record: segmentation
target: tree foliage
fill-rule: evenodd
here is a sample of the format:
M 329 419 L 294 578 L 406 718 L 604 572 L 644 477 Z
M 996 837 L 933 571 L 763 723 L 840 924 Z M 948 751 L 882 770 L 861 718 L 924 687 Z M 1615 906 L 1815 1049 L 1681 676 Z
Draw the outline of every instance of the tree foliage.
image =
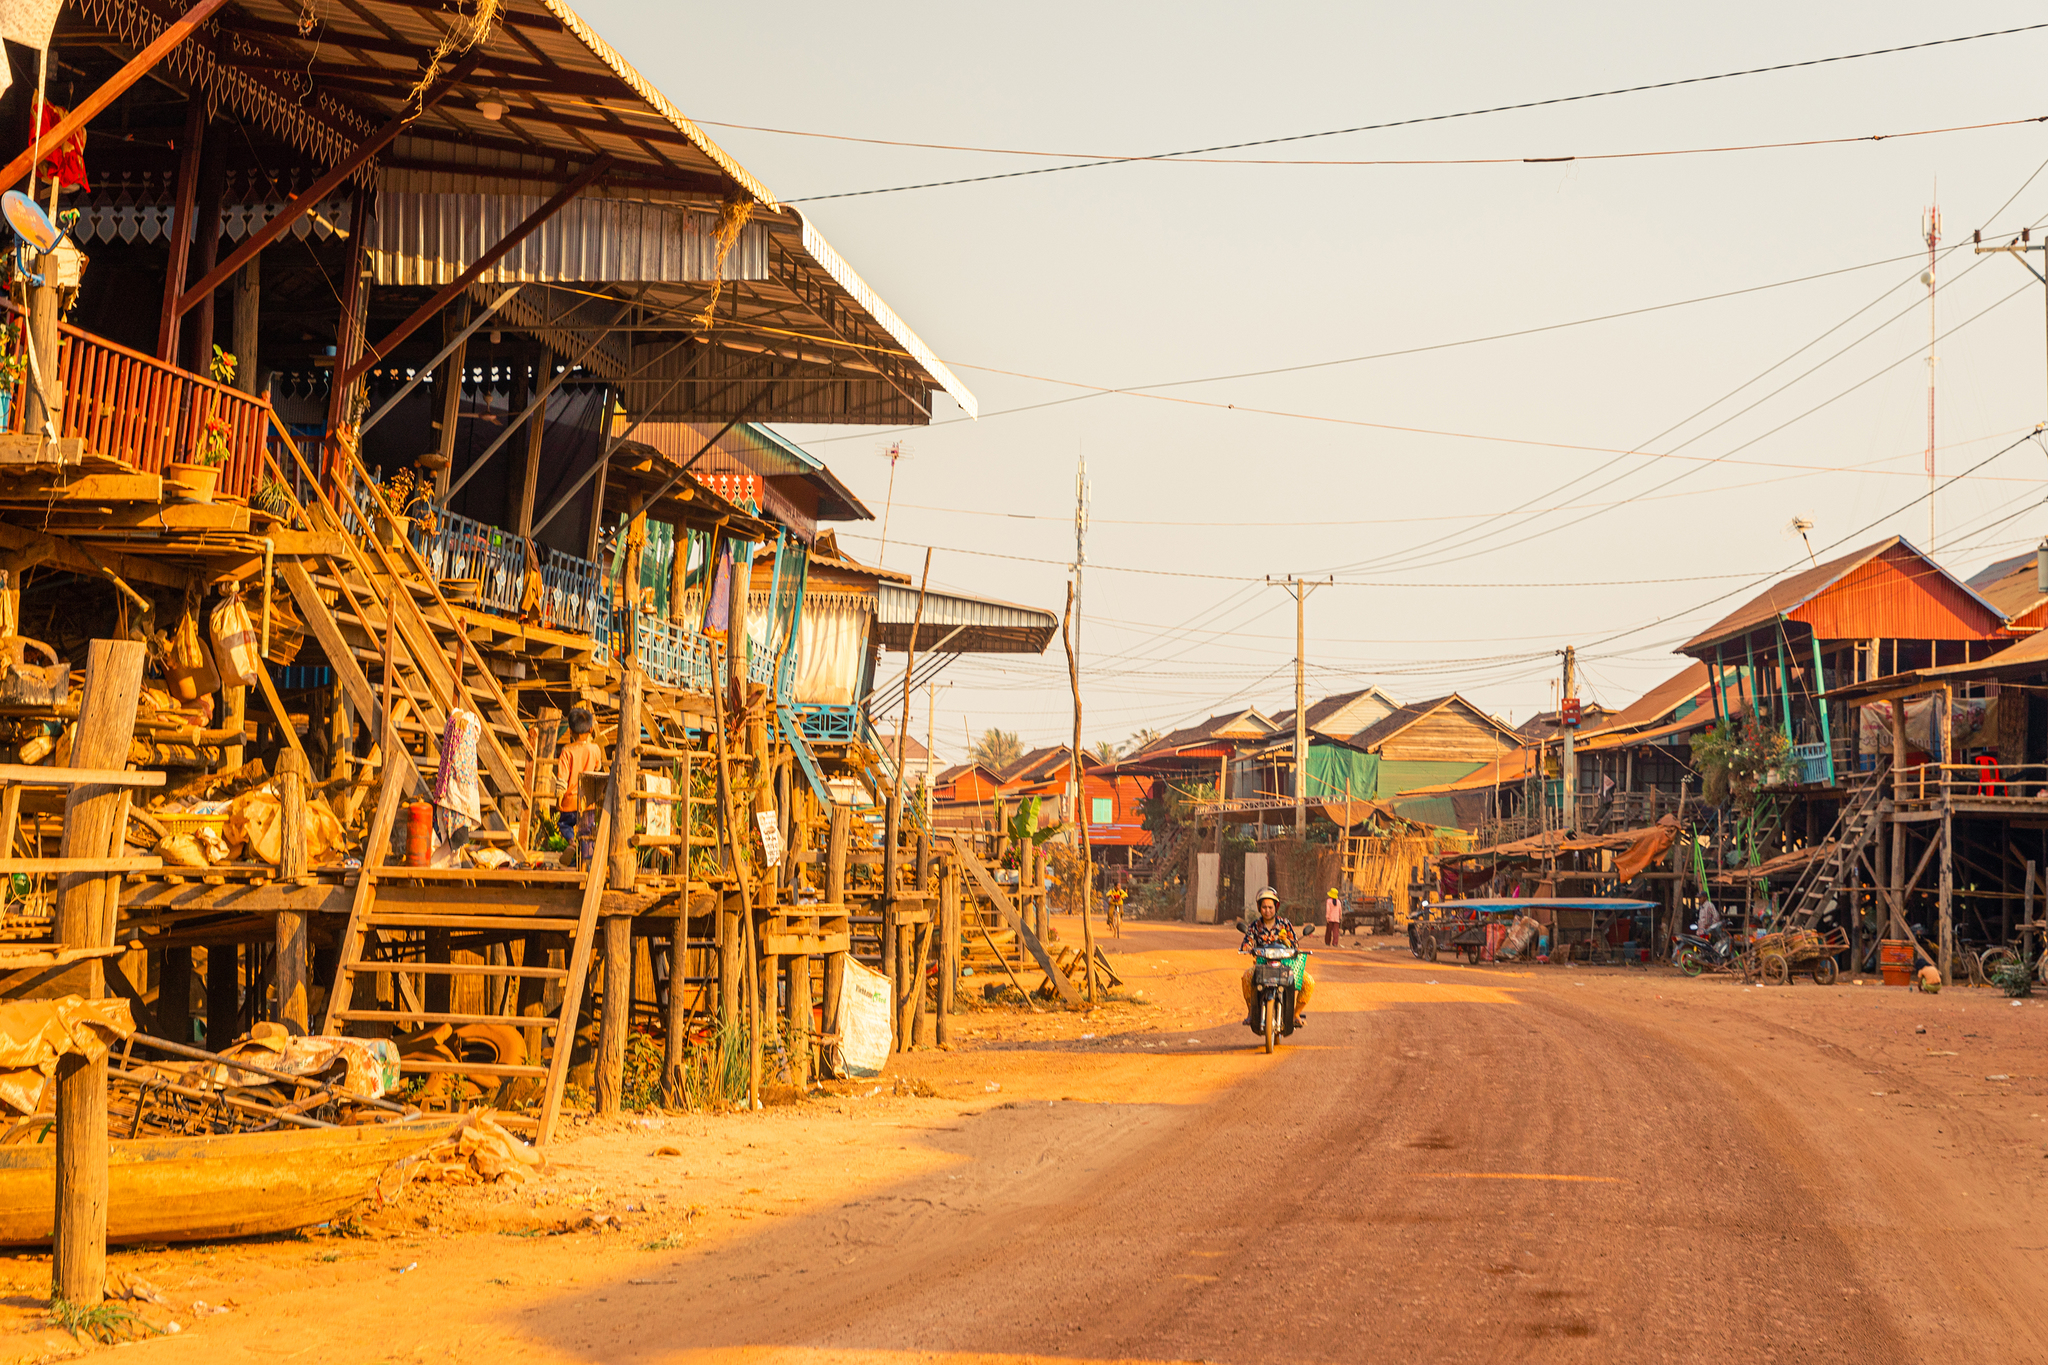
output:
M 984 731 L 969 753 L 970 760 L 981 764 L 999 773 L 1023 757 L 1024 749 L 1017 734 L 992 727 Z

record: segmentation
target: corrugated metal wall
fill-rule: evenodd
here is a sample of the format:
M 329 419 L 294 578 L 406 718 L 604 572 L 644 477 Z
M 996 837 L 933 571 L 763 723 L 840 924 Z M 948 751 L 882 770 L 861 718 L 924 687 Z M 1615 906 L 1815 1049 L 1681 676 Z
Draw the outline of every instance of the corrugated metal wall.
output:
M 1807 623 L 1822 640 L 1856 639 L 1957 640 L 1987 638 L 2004 623 L 1966 589 L 1902 544 L 1892 546 L 1805 604 L 1788 613 L 1790 619 Z
M 486 284 L 520 281 L 583 283 L 695 282 L 711 280 L 718 264 L 712 216 L 664 205 L 579 197 L 558 211 L 481 277 Z M 546 196 L 389 192 L 380 194 L 372 244 L 374 279 L 378 285 L 439 286 L 448 283 L 543 204 Z M 747 224 L 725 259 L 724 280 L 768 279 L 768 232 L 763 225 Z

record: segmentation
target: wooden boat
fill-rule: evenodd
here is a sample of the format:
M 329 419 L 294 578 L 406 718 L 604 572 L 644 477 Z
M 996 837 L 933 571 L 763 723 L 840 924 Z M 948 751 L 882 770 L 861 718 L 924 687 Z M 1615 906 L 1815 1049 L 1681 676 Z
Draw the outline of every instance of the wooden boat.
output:
M 391 1196 L 403 1181 L 405 1164 L 457 1129 L 460 1116 L 432 1116 L 378 1124 L 208 1136 L 116 1140 L 109 1144 L 108 1241 L 114 1243 L 198 1241 L 282 1232 L 335 1219 L 381 1190 Z M 54 1140 L 29 1145 L 0 1145 L 0 1246 L 43 1245 L 51 1241 L 54 1215 Z

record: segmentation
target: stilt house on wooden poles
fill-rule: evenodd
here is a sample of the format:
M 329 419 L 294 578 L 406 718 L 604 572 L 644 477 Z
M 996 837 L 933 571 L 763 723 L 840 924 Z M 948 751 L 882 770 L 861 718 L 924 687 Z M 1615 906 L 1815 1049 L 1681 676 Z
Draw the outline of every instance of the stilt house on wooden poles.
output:
M 874 739 L 879 652 L 904 651 L 920 679 L 963 650 L 1043 650 L 1052 614 L 920 589 L 841 555 L 824 523 L 868 514 L 826 468 L 760 422 L 924 424 L 944 395 L 971 414 L 974 398 L 797 210 L 779 202 L 560 0 L 502 0 L 471 14 L 382 0 L 309 10 L 268 0 L 65 0 L 47 55 L 9 45 L 8 185 L 28 185 L 68 234 L 54 253 L 17 256 L 0 351 L 0 758 L 50 769 L 92 749 L 71 683 L 93 640 L 142 641 L 152 658 L 114 767 L 141 770 L 118 856 L 119 911 L 96 930 L 109 988 L 129 997 L 153 1035 L 224 1043 L 258 1022 L 392 1039 L 411 1100 L 440 1109 L 490 1101 L 546 1139 L 574 1079 L 606 1111 L 652 1092 L 687 1102 L 748 1101 L 777 1079 L 802 1086 L 830 1057 L 847 960 L 865 958 L 892 979 L 899 1046 L 947 1007 L 962 934 L 996 921 L 1064 997 L 1074 989 L 972 845 L 956 850 L 904 815 L 892 763 Z M 8 936 L 48 944 L 53 903 L 34 863 L 64 837 L 58 805 L 12 786 L 0 826 L 32 887 L 9 907 Z M 599 757 L 557 761 L 577 709 L 592 712 Z M 4 977 L 8 996 L 61 990 L 60 973 L 26 966 Z M 53 115 L 31 146 L 39 87 Z

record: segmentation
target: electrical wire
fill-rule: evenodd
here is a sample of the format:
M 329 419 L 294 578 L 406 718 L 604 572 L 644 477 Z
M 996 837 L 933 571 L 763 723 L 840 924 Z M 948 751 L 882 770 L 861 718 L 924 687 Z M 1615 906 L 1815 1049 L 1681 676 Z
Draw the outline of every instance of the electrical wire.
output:
M 1135 162 L 1180 159 L 1215 153 L 1442 122 L 1487 115 L 1533 109 L 1812 67 L 2006 36 L 2048 28 L 2048 24 L 2035 24 L 1892 47 L 1598 91 L 1307 133 L 1293 134 L 1137 156 L 1100 157 L 1057 165 L 862 190 L 836 192 L 782 200 L 787 205 L 1014 179 Z

